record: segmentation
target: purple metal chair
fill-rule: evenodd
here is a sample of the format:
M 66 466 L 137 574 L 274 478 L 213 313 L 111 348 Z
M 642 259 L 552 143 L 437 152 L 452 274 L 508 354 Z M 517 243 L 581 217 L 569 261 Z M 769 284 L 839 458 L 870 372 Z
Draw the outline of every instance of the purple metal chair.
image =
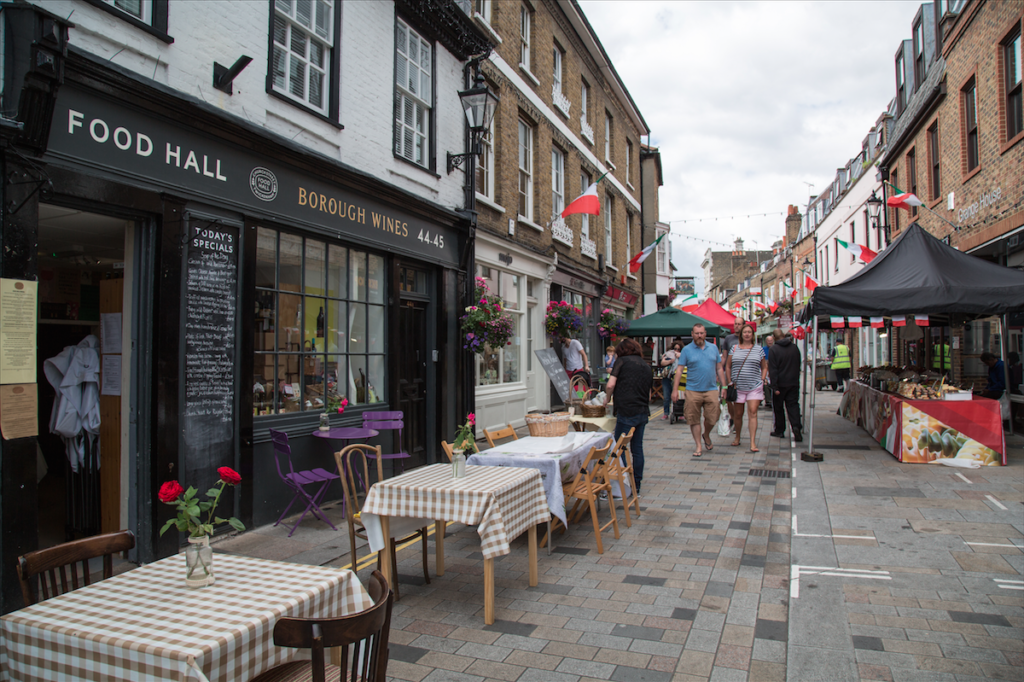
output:
M 320 468 L 295 472 L 292 462 L 290 447 L 286 433 L 270 429 L 278 475 L 282 480 L 296 494 L 274 525 L 279 525 L 296 501 L 305 502 L 306 508 L 288 534 L 289 538 L 308 513 L 312 512 L 315 517 L 328 524 L 332 529 L 337 530 L 333 523 L 328 519 L 319 506 L 324 495 L 331 482 L 340 478 L 339 474 Z M 283 472 L 280 461 L 281 456 L 286 456 L 288 464 L 288 473 Z M 312 495 L 304 486 L 319 484 L 320 488 Z
M 394 430 L 398 431 L 398 452 L 380 455 L 382 460 L 397 460 L 395 463 L 400 470 L 399 474 L 404 472 L 404 460 L 411 456 L 404 451 L 403 439 L 404 415 L 402 411 L 370 411 L 363 413 L 363 427 L 379 431 Z

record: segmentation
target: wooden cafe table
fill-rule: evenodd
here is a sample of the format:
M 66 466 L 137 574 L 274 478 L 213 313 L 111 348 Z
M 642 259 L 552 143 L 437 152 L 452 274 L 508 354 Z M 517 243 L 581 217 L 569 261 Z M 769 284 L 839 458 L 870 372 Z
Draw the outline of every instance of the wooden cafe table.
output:
M 353 571 L 214 553 L 215 585 L 194 590 L 184 586 L 184 554 L 179 554 L 10 613 L 0 620 L 0 680 L 33 681 L 97 680 L 123 682 L 146 680 L 229 682 L 248 680 L 273 667 L 299 657 L 300 650 L 273 645 L 274 624 L 282 617 L 337 617 L 363 611 L 373 603 Z
M 510 542 L 524 531 L 528 531 L 529 553 L 529 586 L 536 586 L 538 578 L 536 525 L 548 521 L 550 515 L 539 470 L 512 467 L 466 466 L 466 477 L 453 479 L 451 464 L 435 464 L 418 468 L 372 486 L 362 507 L 362 520 L 366 528 L 371 551 L 385 550 L 385 558 L 391 551 L 389 517 L 421 518 L 435 521 L 436 574 L 444 575 L 444 537 L 446 522 L 457 522 L 477 527 L 481 540 L 484 562 L 485 624 L 494 624 L 494 557 L 510 554 Z M 381 563 L 390 582 L 390 560 Z

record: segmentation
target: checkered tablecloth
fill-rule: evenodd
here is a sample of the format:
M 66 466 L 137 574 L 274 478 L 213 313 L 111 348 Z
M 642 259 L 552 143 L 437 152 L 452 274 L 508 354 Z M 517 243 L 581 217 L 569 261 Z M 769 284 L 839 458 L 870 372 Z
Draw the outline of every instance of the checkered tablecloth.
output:
M 248 680 L 266 670 L 297 657 L 300 651 L 273 645 L 273 627 L 281 617 L 339 617 L 372 607 L 372 601 L 352 571 L 214 553 L 215 585 L 200 589 L 190 589 L 184 584 L 185 558 L 182 553 L 9 614 L 0 619 L 0 680 L 29 681 L 95 680 L 126 682 L 153 680 L 228 682 Z
M 484 558 L 488 559 L 510 553 L 509 543 L 530 527 L 547 521 L 550 516 L 540 475 L 536 469 L 467 466 L 465 478 L 452 479 L 452 465 L 436 464 L 419 468 L 394 478 L 379 482 L 372 486 L 362 508 L 362 518 L 369 532 L 371 550 L 376 551 L 383 548 L 383 537 L 375 538 L 371 526 L 374 516 L 426 518 L 477 526 Z
M 510 441 L 472 455 L 467 460 L 467 464 L 498 467 L 520 467 L 537 469 L 541 474 L 549 511 L 566 525 L 566 510 L 562 483 L 573 480 L 593 447 L 602 447 L 613 438 L 611 433 L 580 432 L 571 434 L 567 437 L 572 439 L 571 449 L 557 453 L 545 453 L 546 448 L 562 445 L 563 437 L 549 438 L 528 437 Z

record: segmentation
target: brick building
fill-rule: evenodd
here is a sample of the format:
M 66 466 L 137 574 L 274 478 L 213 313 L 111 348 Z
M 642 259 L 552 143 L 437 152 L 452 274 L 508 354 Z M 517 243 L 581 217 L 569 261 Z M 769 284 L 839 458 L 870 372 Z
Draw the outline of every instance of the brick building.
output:
M 717 251 L 707 250 L 701 265 L 705 274 L 705 296 L 725 307 L 731 296 L 743 287 L 743 283 L 749 278 L 759 272 L 760 263 L 774 256 L 774 250 L 745 250 L 743 239 L 737 238 L 732 251 Z
M 580 339 L 595 370 L 607 342 L 597 334 L 597 321 L 605 307 L 626 318 L 641 316 L 641 279 L 628 272 L 627 261 L 642 248 L 640 151 L 641 137 L 650 131 L 576 1 L 530 0 L 499 2 L 480 0 L 473 4 L 473 18 L 497 46 L 482 66 L 489 86 L 501 98 L 476 169 L 478 225 L 475 255 L 477 271 L 508 301 L 513 301 L 518 332 L 513 346 L 487 352 L 478 360 L 476 406 L 480 426 L 521 425 L 525 414 L 560 402 L 532 351 L 552 345 L 544 330 L 544 314 L 549 301 L 568 301 L 582 309 L 585 324 Z M 601 215 L 559 217 L 563 208 L 603 175 L 598 187 Z

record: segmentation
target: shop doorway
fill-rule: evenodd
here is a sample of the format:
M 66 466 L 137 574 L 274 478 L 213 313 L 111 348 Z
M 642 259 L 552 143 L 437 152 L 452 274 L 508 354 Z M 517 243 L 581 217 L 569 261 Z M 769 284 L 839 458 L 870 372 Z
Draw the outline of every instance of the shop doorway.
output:
M 407 267 L 399 267 L 400 304 L 397 316 L 397 333 L 392 340 L 392 347 L 398 350 L 393 354 L 397 359 L 397 409 L 404 413 L 404 451 L 410 454 L 411 458 L 405 468 L 418 466 L 429 463 L 429 451 L 435 449 L 426 447 L 432 438 L 433 430 L 428 422 L 428 400 L 432 393 L 435 344 L 433 340 L 433 326 L 430 320 L 429 273 Z
M 37 475 L 40 549 L 78 538 L 128 527 L 128 464 L 131 392 L 132 343 L 129 331 L 136 316 L 132 302 L 133 257 L 136 222 L 49 204 L 40 204 L 38 242 L 39 302 L 37 366 L 38 404 Z M 64 375 L 75 376 L 68 368 L 80 362 L 97 364 L 102 368 L 95 381 L 77 384 L 85 398 L 78 404 L 66 398 L 56 404 L 53 381 L 60 383 Z M 51 418 L 56 408 L 59 418 L 77 412 L 89 426 L 81 428 L 77 437 L 64 438 L 51 432 Z M 75 418 L 61 419 L 65 433 L 72 431 Z

